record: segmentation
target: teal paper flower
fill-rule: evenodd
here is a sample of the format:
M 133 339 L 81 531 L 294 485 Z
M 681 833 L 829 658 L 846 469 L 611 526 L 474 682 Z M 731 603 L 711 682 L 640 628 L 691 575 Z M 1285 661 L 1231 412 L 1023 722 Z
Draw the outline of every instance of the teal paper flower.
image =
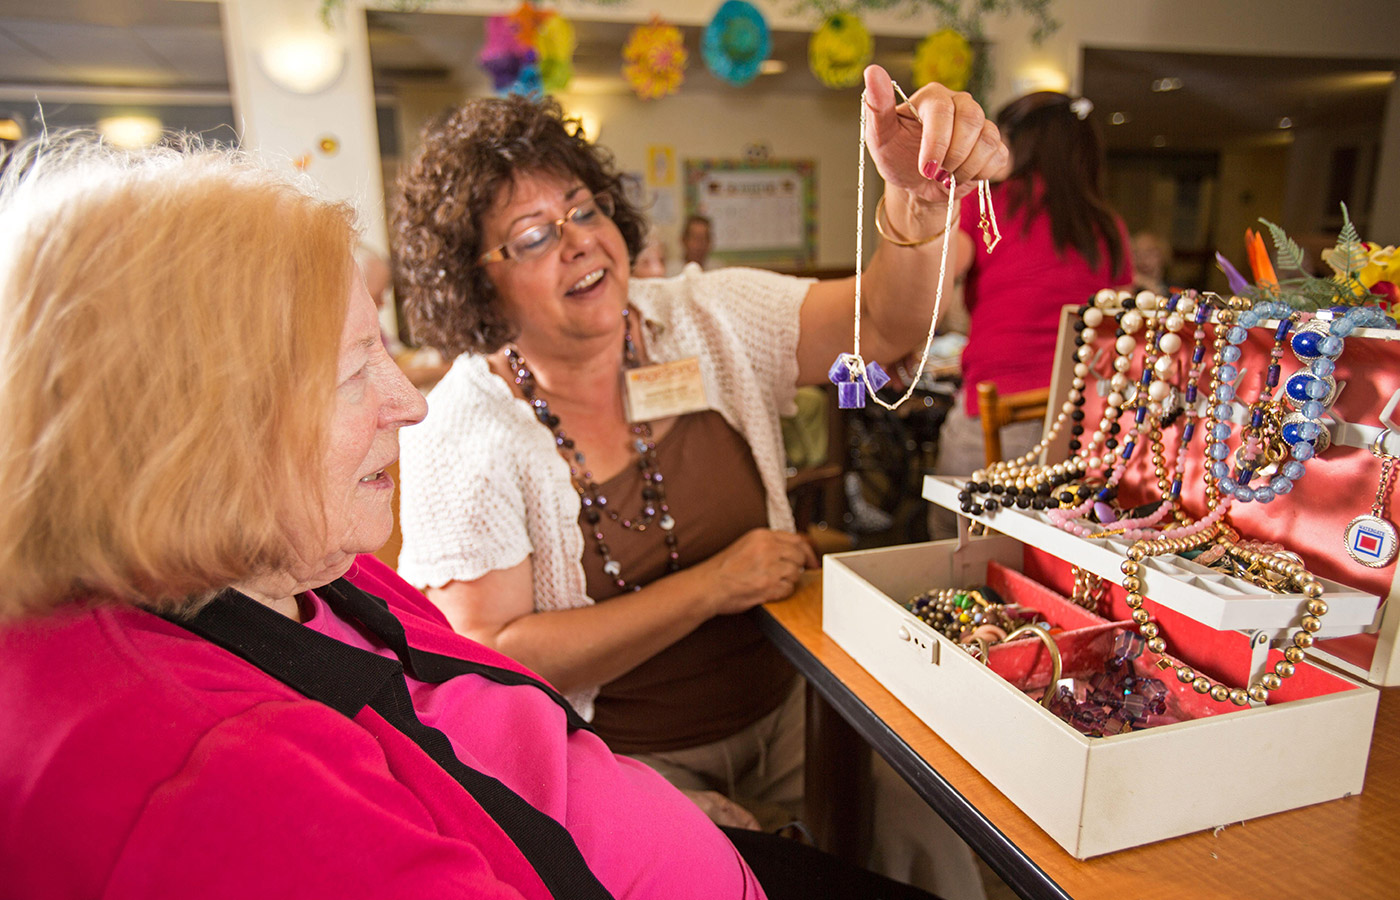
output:
M 701 45 L 702 55 L 707 66 L 717 77 L 736 85 L 746 84 L 756 76 L 761 64 L 771 53 L 771 38 L 767 24 L 762 15 L 754 6 L 742 0 L 725 0 L 703 33 Z

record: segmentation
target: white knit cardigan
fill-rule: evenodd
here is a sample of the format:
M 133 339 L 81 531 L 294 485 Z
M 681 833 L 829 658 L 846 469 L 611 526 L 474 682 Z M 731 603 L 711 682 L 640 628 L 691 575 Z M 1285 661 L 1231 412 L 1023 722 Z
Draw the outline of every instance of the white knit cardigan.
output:
M 462 355 L 431 393 L 426 421 L 402 432 L 400 513 L 403 541 L 398 567 L 401 576 L 418 587 L 440 587 L 451 581 L 470 581 L 530 558 L 536 610 L 557 610 L 590 605 L 582 563 L 584 544 L 578 520 L 581 504 L 549 431 L 538 422 L 526 402 L 514 397 L 506 383 L 490 372 L 484 356 Z M 800 308 L 811 281 L 758 270 L 733 268 L 704 272 L 692 264 L 675 278 L 632 280 L 628 297 L 648 325 L 648 354 L 657 362 L 699 357 L 708 402 L 748 442 L 764 486 L 770 528 L 792 530 L 793 520 L 785 489 L 785 460 L 779 417 L 794 414 Z M 571 694 L 568 699 L 584 717 L 591 720 L 596 687 Z

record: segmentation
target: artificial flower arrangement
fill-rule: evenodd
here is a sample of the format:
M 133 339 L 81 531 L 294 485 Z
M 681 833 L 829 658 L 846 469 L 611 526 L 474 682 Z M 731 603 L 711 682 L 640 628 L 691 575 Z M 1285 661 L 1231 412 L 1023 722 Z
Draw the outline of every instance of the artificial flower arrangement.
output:
M 1329 277 L 1319 277 L 1309 272 L 1304 251 L 1281 227 L 1264 219 L 1259 220 L 1271 233 L 1280 272 L 1298 274 L 1282 279 L 1276 274 L 1260 233 L 1246 230 L 1246 249 L 1254 280 L 1253 285 L 1218 252 L 1217 259 L 1226 275 L 1232 292 L 1259 301 L 1272 300 L 1281 301 L 1300 311 L 1311 311 L 1337 306 L 1378 306 L 1393 315 L 1400 312 L 1400 251 L 1394 246 L 1384 246 L 1362 241 L 1350 219 L 1346 206 L 1342 203 L 1343 226 L 1333 247 L 1323 251 L 1320 257 L 1334 273 Z

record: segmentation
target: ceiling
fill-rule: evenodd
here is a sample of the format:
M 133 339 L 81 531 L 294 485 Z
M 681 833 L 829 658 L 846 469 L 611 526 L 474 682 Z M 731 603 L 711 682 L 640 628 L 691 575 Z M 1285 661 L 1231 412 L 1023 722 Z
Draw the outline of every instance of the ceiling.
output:
M 32 117 L 38 96 L 50 125 L 92 124 L 77 120 L 111 106 L 160 105 L 167 125 L 205 130 L 211 118 L 231 118 L 227 72 L 217 4 L 176 0 L 0 0 L 0 109 Z M 1154 152 L 1213 149 L 1238 143 L 1268 143 L 1288 139 L 1276 125 L 1286 115 L 1295 128 L 1380 127 L 1396 66 L 1396 60 L 1306 59 L 1259 56 L 1246 57 L 1094 48 L 1084 53 L 1083 92 L 1094 102 L 1112 150 Z M 381 94 L 407 82 L 449 84 L 464 91 L 485 92 L 489 88 L 474 59 L 482 41 L 482 18 L 451 14 L 370 12 L 371 59 Z M 699 28 L 682 29 L 691 55 L 684 91 L 733 92 L 825 92 L 806 67 L 806 33 L 775 31 L 773 55 L 788 67 L 782 75 L 762 76 L 740 89 L 712 77 L 699 58 Z M 627 91 L 620 77 L 620 49 L 630 25 L 578 22 L 575 90 L 594 93 Z M 879 37 L 876 60 L 907 80 L 915 39 Z M 1180 79 L 1180 89 L 1154 93 L 1150 85 L 1163 78 Z M 1108 125 L 1114 111 L 1124 114 L 1123 125 Z

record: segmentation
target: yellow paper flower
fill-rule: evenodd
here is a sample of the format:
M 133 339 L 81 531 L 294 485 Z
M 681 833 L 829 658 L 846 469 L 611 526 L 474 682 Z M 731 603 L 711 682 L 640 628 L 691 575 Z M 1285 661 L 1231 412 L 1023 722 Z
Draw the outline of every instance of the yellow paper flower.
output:
M 838 13 L 829 17 L 809 41 L 809 65 L 814 75 L 825 85 L 832 88 L 850 87 L 860 83 L 864 69 L 873 57 L 873 39 L 859 18 L 852 14 Z
M 643 99 L 657 99 L 677 91 L 683 80 L 683 73 L 688 59 L 680 31 L 654 15 L 650 23 L 634 27 L 623 49 L 624 65 L 621 72 L 637 95 Z
M 954 91 L 965 90 L 972 70 L 973 49 L 964 36 L 952 29 L 943 29 L 927 36 L 916 48 L 913 69 L 915 88 L 936 81 Z
M 575 30 L 571 23 L 561 15 L 556 14 L 549 17 L 539 28 L 536 36 L 535 47 L 542 59 L 552 59 L 571 58 L 576 48 L 576 37 Z
M 538 29 L 534 46 L 538 55 L 542 86 L 546 92 L 556 93 L 566 89 L 573 75 L 572 57 L 576 47 L 575 29 L 569 21 L 561 15 L 556 14 L 549 17 Z

